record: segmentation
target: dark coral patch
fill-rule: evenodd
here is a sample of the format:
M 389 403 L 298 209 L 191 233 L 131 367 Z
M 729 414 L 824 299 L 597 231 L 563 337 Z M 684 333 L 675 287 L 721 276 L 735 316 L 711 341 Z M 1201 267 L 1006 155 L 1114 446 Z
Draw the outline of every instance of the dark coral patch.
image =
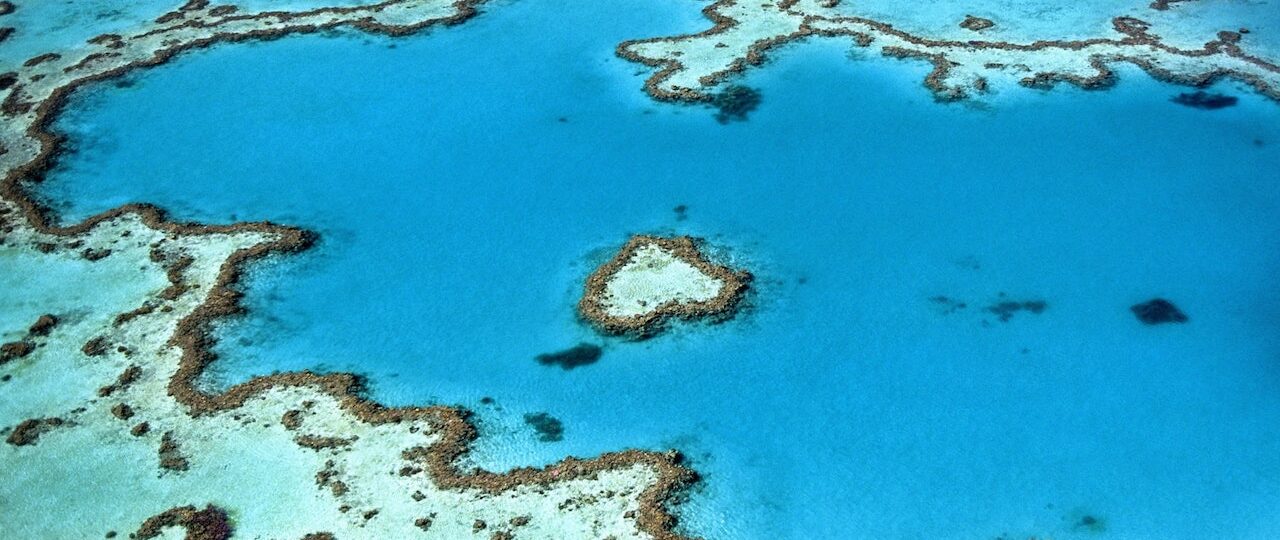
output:
M 1095 533 L 1101 533 L 1107 531 L 1107 526 L 1104 519 L 1090 514 L 1086 514 L 1079 517 L 1074 524 L 1073 529 L 1080 531 L 1085 531 Z
M 545 366 L 558 366 L 564 370 L 570 370 L 579 367 L 592 364 L 598 361 L 602 355 L 602 350 L 600 346 L 588 343 L 580 343 L 572 348 L 552 353 L 541 354 L 536 357 L 538 363 Z
M 745 121 L 749 113 L 757 108 L 762 100 L 761 95 L 758 91 L 746 86 L 734 85 L 726 88 L 721 92 L 713 96 L 710 103 L 714 107 L 719 109 L 715 116 L 717 121 L 723 124 L 733 121 Z
M 1038 315 L 1047 309 L 1047 303 L 1042 300 L 1019 301 L 1002 301 L 987 307 L 986 311 L 995 314 L 1001 322 L 1008 322 L 1017 312 L 1024 311 Z
M 543 442 L 557 442 L 562 440 L 564 430 L 562 422 L 554 417 L 544 412 L 524 414 L 524 421 L 535 429 L 538 435 L 538 439 Z
M 58 321 L 57 317 L 51 314 L 43 314 L 28 329 L 28 334 L 35 336 L 45 336 L 57 325 Z
M 954 313 L 967 307 L 967 303 L 944 295 L 929 297 L 929 301 L 935 305 L 943 315 Z
M 161 444 L 158 451 L 161 468 L 173 471 L 185 471 L 189 469 L 189 461 L 181 452 L 179 445 L 173 437 L 171 432 L 165 432 L 162 437 Z
M 1178 94 L 1171 101 L 1180 105 L 1203 110 L 1216 110 L 1236 105 L 1238 101 L 1237 97 L 1221 94 L 1210 93 L 1202 91 Z
M 19 358 L 25 357 L 35 350 L 35 345 L 28 341 L 17 341 L 0 345 L 0 364 Z
M 18 446 L 26 446 L 35 444 L 40 435 L 54 428 L 64 425 L 67 422 L 60 418 L 53 417 L 51 418 L 37 418 L 25 420 L 17 425 L 7 437 L 6 442 L 11 445 Z
M 1152 325 L 1168 323 L 1185 323 L 1190 319 L 1175 305 L 1170 301 L 1160 298 L 1156 298 L 1149 301 L 1133 305 L 1130 309 L 1140 321 L 1147 325 Z

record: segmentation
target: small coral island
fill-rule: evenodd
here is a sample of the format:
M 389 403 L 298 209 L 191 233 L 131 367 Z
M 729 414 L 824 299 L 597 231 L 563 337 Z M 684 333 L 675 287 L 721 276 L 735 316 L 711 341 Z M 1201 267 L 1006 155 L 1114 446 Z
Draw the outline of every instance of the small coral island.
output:
M 687 236 L 668 238 L 637 234 L 631 238 L 614 257 L 596 270 L 586 281 L 584 295 L 579 303 L 579 314 L 607 333 L 644 337 L 656 334 L 670 318 L 692 319 L 698 318 L 721 319 L 732 316 L 752 279 L 751 273 L 711 263 L 699 249 L 699 241 Z

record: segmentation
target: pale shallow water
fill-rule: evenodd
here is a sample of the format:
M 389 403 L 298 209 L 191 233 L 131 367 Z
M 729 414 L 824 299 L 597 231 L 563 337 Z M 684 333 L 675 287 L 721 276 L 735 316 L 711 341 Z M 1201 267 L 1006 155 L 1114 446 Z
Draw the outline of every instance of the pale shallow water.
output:
M 1114 31 L 1112 20 L 1118 16 L 1135 17 L 1151 24 L 1151 32 L 1176 46 L 1198 50 L 1205 42 L 1215 39 L 1219 31 L 1245 29 L 1250 30 L 1241 45 L 1251 50 L 1271 55 L 1280 50 L 1280 42 L 1275 32 L 1280 26 L 1280 6 L 1273 0 L 1199 0 L 1176 2 L 1167 10 L 1155 10 L 1150 7 L 1151 0 L 1079 0 L 1072 2 L 1045 0 L 955 0 L 931 3 L 926 7 L 913 3 L 894 0 L 847 0 L 837 5 L 838 12 L 889 22 L 899 28 L 925 36 L 967 40 L 976 39 L 1026 42 L 1054 39 L 1074 40 L 1103 36 L 1117 38 L 1123 37 Z M 958 27 L 967 15 L 986 18 L 995 23 L 993 27 L 977 33 Z
M 28 59 L 41 54 L 53 52 L 61 53 L 67 49 L 89 47 L 85 41 L 101 34 L 125 32 L 139 28 L 144 24 L 181 5 L 183 0 L 113 0 L 106 2 L 99 0 L 15 0 L 16 8 L 13 13 L 0 17 L 0 27 L 16 27 L 16 32 L 0 44 L 0 70 L 15 69 Z
M 478 408 L 483 434 L 475 461 L 500 468 L 630 447 L 683 449 L 706 479 L 679 513 L 690 532 L 714 538 L 972 538 L 1046 536 L 1057 538 L 1273 538 L 1280 534 L 1280 313 L 1274 278 L 1280 268 L 1280 106 L 1226 84 L 1215 89 L 1241 97 L 1236 107 L 1201 112 L 1168 101 L 1183 90 L 1122 69 L 1120 86 L 1105 92 L 1004 90 L 984 105 L 939 105 L 920 86 L 928 66 L 869 57 L 850 62 L 846 44 L 828 41 L 789 48 L 741 82 L 762 90 L 765 103 L 744 122 L 720 125 L 708 109 L 653 103 L 639 89 L 649 70 L 613 57 L 613 46 L 623 39 L 701 30 L 705 24 L 687 2 L 630 0 L 562 9 L 546 0 L 500 3 L 467 25 L 402 40 L 314 36 L 204 50 L 130 79 L 134 85 L 82 91 L 61 123 L 76 147 L 41 190 L 69 220 L 130 201 L 157 202 L 181 218 L 215 222 L 268 219 L 317 230 L 323 241 L 306 255 L 261 264 L 247 288 L 250 317 L 225 324 L 210 385 L 223 386 L 273 371 L 320 367 L 368 374 L 373 397 L 391 404 L 460 403 Z M 748 311 L 726 325 L 690 326 L 642 343 L 603 338 L 576 320 L 573 309 L 584 277 L 635 232 L 699 234 L 759 277 Z M 1192 317 L 1186 325 L 1143 327 L 1127 307 L 1156 295 L 1172 299 Z M 568 372 L 533 359 L 581 342 L 604 345 L 601 361 Z M 543 410 L 564 422 L 564 440 L 541 443 L 522 416 Z M 1044 313 L 1018 312 L 1005 322 L 982 308 L 1005 299 L 1047 301 Z M 931 297 L 964 300 L 968 307 L 947 314 Z

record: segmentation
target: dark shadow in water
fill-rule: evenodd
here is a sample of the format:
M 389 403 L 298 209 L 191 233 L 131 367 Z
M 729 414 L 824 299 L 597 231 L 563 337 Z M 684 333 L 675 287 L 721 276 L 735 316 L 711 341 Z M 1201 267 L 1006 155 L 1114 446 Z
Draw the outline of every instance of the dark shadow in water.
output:
M 1152 325 L 1168 323 L 1185 323 L 1190 319 L 1175 305 L 1171 302 L 1161 298 L 1157 298 L 1131 306 L 1131 310 L 1140 321 L 1147 325 Z
M 536 357 L 538 363 L 545 366 L 557 366 L 566 371 L 579 367 L 592 364 L 598 361 L 602 355 L 602 348 L 598 345 L 587 343 L 580 343 L 572 348 L 552 353 L 541 354 Z
M 562 422 L 554 417 L 544 412 L 524 414 L 524 419 L 525 423 L 533 427 L 538 435 L 538 439 L 543 442 L 557 442 L 562 440 L 564 431 Z
M 687 219 L 687 213 L 688 207 L 683 204 L 679 204 L 673 208 L 674 213 L 675 211 L 677 221 L 683 221 Z
M 1185 106 L 1205 110 L 1214 110 L 1228 107 L 1236 105 L 1238 101 L 1236 97 L 1223 94 L 1217 94 L 1200 91 L 1189 93 L 1183 93 L 1176 96 L 1170 101 Z
M 761 101 L 761 95 L 757 90 L 744 86 L 734 85 L 726 88 L 721 92 L 712 97 L 711 105 L 718 109 L 715 117 L 718 122 L 726 124 L 732 121 L 745 121 L 749 113 L 758 107 Z

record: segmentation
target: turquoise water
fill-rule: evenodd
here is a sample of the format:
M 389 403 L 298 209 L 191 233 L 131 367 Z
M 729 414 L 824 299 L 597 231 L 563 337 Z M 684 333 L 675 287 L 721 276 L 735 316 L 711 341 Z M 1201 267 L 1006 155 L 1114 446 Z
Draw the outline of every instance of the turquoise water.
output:
M 223 386 L 274 371 L 317 367 L 368 374 L 373 397 L 394 404 L 441 402 L 474 406 L 485 434 L 474 459 L 488 468 L 537 463 L 631 446 L 682 449 L 705 478 L 679 513 L 689 531 L 712 538 L 1027 538 L 1275 538 L 1280 531 L 1280 318 L 1274 278 L 1280 268 L 1280 106 L 1226 84 L 1215 90 L 1240 96 L 1237 107 L 1201 112 L 1168 101 L 1182 90 L 1124 69 L 1120 86 L 1107 92 L 1004 90 L 985 105 L 938 105 L 920 85 L 928 65 L 857 56 L 837 41 L 790 47 L 741 82 L 761 90 L 765 100 L 747 121 L 721 125 L 707 108 L 652 103 L 639 89 L 649 70 L 613 57 L 613 45 L 624 39 L 697 30 L 706 25 L 686 1 L 628 0 L 560 8 L 546 0 L 500 3 L 467 25 L 402 40 L 313 36 L 209 49 L 132 78 L 133 85 L 82 91 L 59 126 L 76 146 L 41 191 L 70 221 L 130 200 L 157 202 L 182 218 L 216 222 L 269 219 L 317 230 L 323 241 L 307 254 L 260 264 L 247 289 L 251 315 L 221 327 L 220 359 L 206 384 Z M 644 343 L 602 338 L 575 320 L 573 307 L 585 276 L 636 231 L 706 236 L 727 259 L 760 277 L 748 311 L 723 326 L 686 326 Z M 1174 300 L 1192 319 L 1185 325 L 1143 326 L 1127 308 L 1157 295 Z M 534 359 L 584 342 L 603 345 L 600 362 L 566 371 Z M 563 421 L 564 440 L 544 443 L 522 418 L 541 411 Z M 1005 300 L 1047 302 L 1043 313 L 1018 312 L 1005 322 L 983 308 Z M 930 299 L 938 295 L 967 303 L 955 311 Z M 688 205 L 687 221 L 671 209 Z

